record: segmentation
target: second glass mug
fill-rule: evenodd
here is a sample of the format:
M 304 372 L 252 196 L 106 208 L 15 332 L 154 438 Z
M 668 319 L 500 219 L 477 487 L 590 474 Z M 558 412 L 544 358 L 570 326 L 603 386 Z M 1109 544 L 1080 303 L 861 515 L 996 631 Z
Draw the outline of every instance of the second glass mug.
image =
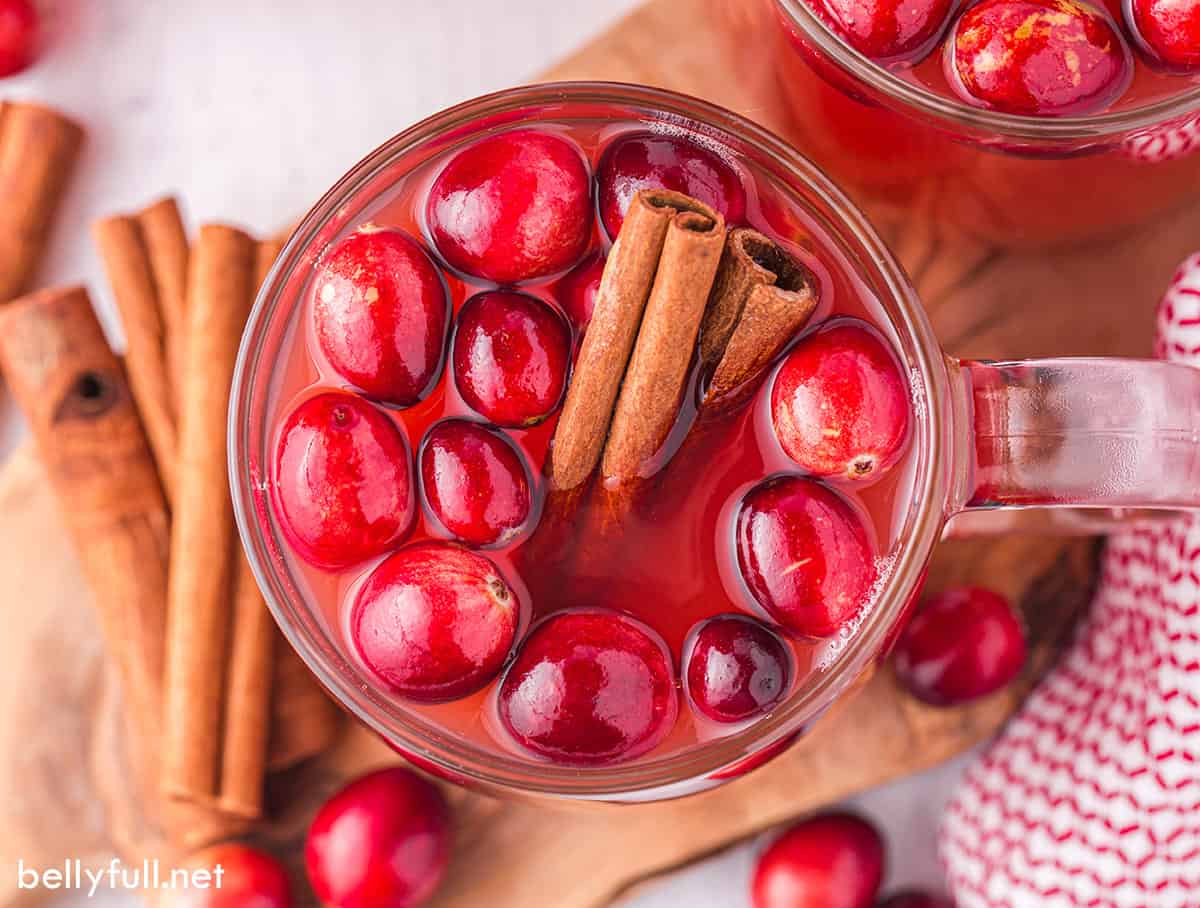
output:
M 815 166 L 776 136 L 739 116 L 696 99 L 645 87 L 602 83 L 563 83 L 508 90 L 459 105 L 408 129 L 368 156 L 327 193 L 298 226 L 259 294 L 241 346 L 230 411 L 228 450 L 233 499 L 241 536 L 263 593 L 284 633 L 325 687 L 355 716 L 413 762 L 448 779 L 487 791 L 581 800 L 638 802 L 684 795 L 720 784 L 788 746 L 881 658 L 919 588 L 935 546 L 951 516 L 982 509 L 1064 506 L 1173 509 L 1200 506 L 1200 370 L 1161 362 L 1108 359 L 1059 359 L 1006 363 L 963 362 L 943 354 L 905 272 L 860 212 Z M 270 502 L 271 396 L 278 385 L 288 328 L 311 283 L 314 264 L 332 240 L 363 222 L 363 212 L 399 178 L 430 158 L 496 132 L 548 117 L 558 122 L 633 122 L 640 128 L 701 136 L 789 193 L 804 212 L 807 231 L 851 262 L 855 279 L 886 311 L 896 352 L 910 370 L 914 408 L 912 492 L 902 515 L 890 573 L 862 624 L 826 671 L 810 678 L 785 702 L 747 728 L 661 756 L 653 752 L 625 765 L 562 766 L 514 755 L 450 733 L 386 694 L 351 657 L 297 580 Z

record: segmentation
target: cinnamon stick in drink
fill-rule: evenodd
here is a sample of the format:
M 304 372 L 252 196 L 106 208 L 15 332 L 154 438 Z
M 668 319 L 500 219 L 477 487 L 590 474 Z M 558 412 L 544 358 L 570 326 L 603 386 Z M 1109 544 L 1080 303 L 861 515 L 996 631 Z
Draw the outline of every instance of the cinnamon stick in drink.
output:
M 52 109 L 31 103 L 4 102 L 0 106 L 0 301 L 9 300 L 27 289 L 45 247 L 53 219 L 78 156 L 84 134 L 80 126 Z
M 232 584 L 236 567 L 233 519 L 225 454 L 226 416 L 238 343 L 254 292 L 255 243 L 242 230 L 211 224 L 201 229 L 191 256 L 187 303 L 187 337 L 184 384 L 180 390 L 179 455 L 169 578 L 162 787 L 169 797 L 202 802 L 211 802 L 219 796 L 224 687 L 231 622 Z

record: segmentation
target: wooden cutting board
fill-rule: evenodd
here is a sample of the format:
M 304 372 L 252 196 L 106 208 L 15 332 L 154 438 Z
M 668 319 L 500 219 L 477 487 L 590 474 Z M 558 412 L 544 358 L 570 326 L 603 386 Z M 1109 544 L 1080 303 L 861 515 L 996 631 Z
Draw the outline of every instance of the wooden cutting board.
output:
M 458 837 L 454 862 L 436 908 L 597 908 L 640 881 L 717 850 L 780 821 L 887 780 L 934 765 L 994 733 L 1050 659 L 1089 598 L 1095 575 L 1096 543 L 1027 536 L 949 542 L 939 549 L 928 588 L 971 582 L 987 585 L 1013 596 L 1025 611 L 1035 648 L 1030 673 L 1018 687 L 965 709 L 935 710 L 914 703 L 884 671 L 791 750 L 752 775 L 701 796 L 657 806 L 572 808 L 496 801 L 453 789 Z M 8 604 L 0 651 L 8 682 L 0 688 L 0 867 L 14 868 L 17 857 L 46 866 L 67 856 L 102 861 L 115 852 L 134 860 L 160 851 L 121 764 L 119 698 L 97 637 L 86 594 L 37 462 L 22 449 L 0 474 L 0 584 Z M 881 210 L 870 212 L 909 269 L 948 351 L 967 357 L 1009 357 L 1060 354 L 1146 354 L 1150 349 L 1154 304 L 1178 261 L 1200 244 L 1200 209 L 1176 212 L 1129 236 L 1089 247 L 1049 254 L 1010 253 L 938 231 L 915 219 Z M 772 105 L 724 71 L 711 50 L 719 45 L 701 17 L 700 0 L 654 0 L 549 72 L 548 78 L 594 78 L 641 82 L 701 95 L 774 126 Z M 258 837 L 297 867 L 305 823 L 318 802 L 349 775 L 396 761 L 392 752 L 361 729 L 349 729 L 332 753 L 271 783 L 275 820 Z M 15 878 L 0 876 L 0 906 L 16 902 Z

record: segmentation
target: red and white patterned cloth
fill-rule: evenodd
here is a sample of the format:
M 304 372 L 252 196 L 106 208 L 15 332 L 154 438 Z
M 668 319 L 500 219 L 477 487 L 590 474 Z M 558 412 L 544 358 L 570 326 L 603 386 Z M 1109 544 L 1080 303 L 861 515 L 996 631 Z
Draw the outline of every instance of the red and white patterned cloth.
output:
M 1200 908 L 1200 514 L 1114 534 L 1107 545 L 1099 593 L 1078 639 L 967 775 L 942 824 L 940 851 L 957 908 Z M 1181 266 L 1159 310 L 1157 355 L 1200 366 L 1200 258 L 1197 254 Z

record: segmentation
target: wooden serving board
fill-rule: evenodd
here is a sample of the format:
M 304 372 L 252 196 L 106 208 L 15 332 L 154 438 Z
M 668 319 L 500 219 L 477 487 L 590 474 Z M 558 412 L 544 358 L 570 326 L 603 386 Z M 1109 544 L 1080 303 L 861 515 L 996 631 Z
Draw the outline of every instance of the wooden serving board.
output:
M 798 814 L 887 780 L 931 766 L 993 734 L 1051 658 L 1088 600 L 1095 577 L 1097 545 L 1086 538 L 1064 541 L 1024 535 L 950 542 L 940 547 L 929 580 L 929 589 L 970 582 L 988 585 L 1012 596 L 1024 608 L 1034 646 L 1031 670 L 1020 686 L 966 709 L 936 710 L 916 704 L 883 671 L 797 745 L 762 769 L 711 793 L 671 803 L 633 807 L 568 808 L 496 801 L 453 789 L 458 837 L 453 866 L 434 906 L 461 908 L 598 908 L 636 884 Z M 88 597 L 38 465 L 28 450 L 21 450 L 0 474 L 0 586 L 8 601 L 0 654 L 9 682 L 0 687 L 0 868 L 14 868 L 18 857 L 45 867 L 68 856 L 102 861 L 115 852 L 134 860 L 161 852 L 121 764 L 119 702 L 87 602 Z M 1200 243 L 1200 209 L 1167 215 L 1136 234 L 1086 248 L 1049 254 L 1007 253 L 882 210 L 870 212 L 912 274 L 948 352 L 966 357 L 1010 357 L 1061 354 L 1145 354 L 1150 350 L 1154 304 L 1178 261 Z M 771 103 L 733 79 L 712 56 L 718 43 L 704 23 L 699 0 L 653 0 L 551 71 L 547 77 L 611 79 L 663 86 L 709 98 L 773 126 Z M 347 776 L 396 761 L 391 751 L 361 729 L 349 729 L 332 753 L 271 783 L 275 819 L 259 837 L 298 867 L 305 823 L 316 805 Z M 18 900 L 14 878 L 0 876 L 0 907 Z

